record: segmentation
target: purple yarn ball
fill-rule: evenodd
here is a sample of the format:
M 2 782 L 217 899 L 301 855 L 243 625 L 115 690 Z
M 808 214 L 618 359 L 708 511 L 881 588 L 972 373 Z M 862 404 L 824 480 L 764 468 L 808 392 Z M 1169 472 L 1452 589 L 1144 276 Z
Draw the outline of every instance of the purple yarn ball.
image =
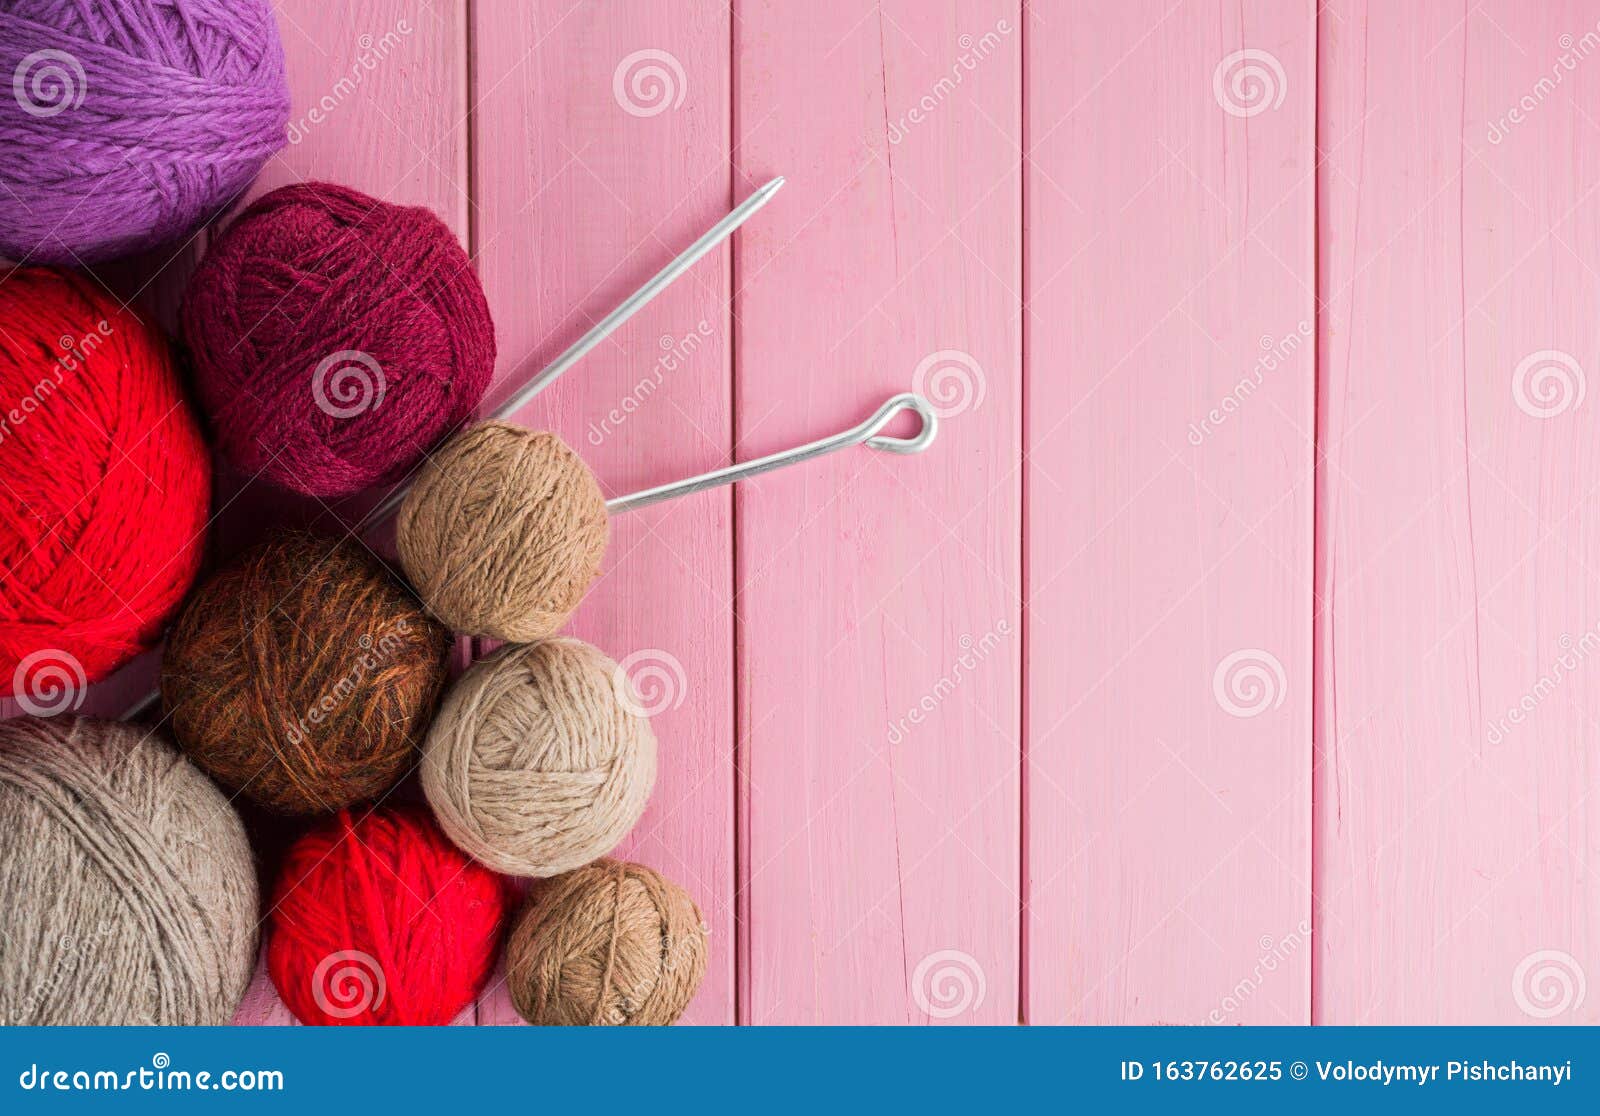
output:
M 0 253 L 16 261 L 73 264 L 113 258 L 181 238 L 241 196 L 270 156 L 285 144 L 289 102 L 282 45 L 267 0 L 10 0 L 0 6 Z

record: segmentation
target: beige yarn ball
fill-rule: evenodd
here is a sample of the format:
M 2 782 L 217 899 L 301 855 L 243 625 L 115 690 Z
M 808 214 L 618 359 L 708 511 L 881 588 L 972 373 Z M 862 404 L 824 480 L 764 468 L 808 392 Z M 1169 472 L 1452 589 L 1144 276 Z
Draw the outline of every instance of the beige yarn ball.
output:
M 221 1025 L 229 1022 L 246 989 L 255 962 L 258 895 L 254 863 L 241 821 L 221 792 L 158 731 L 93 719 L 20 717 L 0 722 L 0 1018 L 9 1025 Z
M 609 538 L 609 517 L 597 482 L 580 457 L 554 434 L 529 431 L 503 422 L 488 422 L 461 432 L 425 463 L 401 508 L 397 526 L 399 559 L 418 594 L 436 616 L 458 632 L 518 643 L 540 640 L 558 631 L 577 607 L 597 573 Z
M 617 664 L 594 647 L 572 638 L 506 648 L 469 668 L 449 691 L 424 744 L 421 784 L 443 830 L 465 852 L 498 871 L 517 876 L 548 877 L 581 866 L 611 851 L 635 824 L 645 808 L 656 775 L 656 740 Z
M 515 1007 L 529 1023 L 567 1025 L 665 1025 L 675 1022 L 691 1002 L 705 973 L 708 935 L 698 907 L 682 888 L 642 865 L 612 860 L 603 860 L 535 887 L 506 947 L 507 984 Z

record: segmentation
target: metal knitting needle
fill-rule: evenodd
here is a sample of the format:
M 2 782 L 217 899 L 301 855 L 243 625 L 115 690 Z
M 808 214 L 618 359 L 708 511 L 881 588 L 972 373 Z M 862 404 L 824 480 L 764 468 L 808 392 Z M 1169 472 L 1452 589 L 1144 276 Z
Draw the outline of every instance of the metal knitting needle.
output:
M 490 421 L 510 418 L 614 332 L 697 262 L 725 240 L 770 200 L 786 182 L 779 176 L 769 181 L 725 216 L 596 324 L 536 376 L 487 416 Z M 385 523 L 397 512 L 411 485 L 406 484 L 398 487 L 367 514 L 365 531 Z
M 607 511 L 613 515 L 731 483 L 858 445 L 896 454 L 913 454 L 922 452 L 935 440 L 938 427 L 937 415 L 925 399 L 915 393 L 901 393 L 890 398 L 870 417 L 850 429 L 797 447 L 726 467 L 694 477 L 657 486 L 607 501 Z M 921 428 L 913 437 L 886 436 L 879 433 L 903 411 L 911 411 L 920 418 Z
M 159 704 L 161 697 L 159 687 L 146 694 L 134 704 L 130 706 L 120 715 L 119 720 L 130 721 L 137 719 Z
M 768 203 L 785 183 L 784 176 L 772 178 L 715 224 L 628 297 L 490 415 L 489 420 L 508 419 L 585 356 Z M 409 490 L 409 483 L 399 486 L 367 514 L 363 531 L 372 530 L 394 516 Z M 722 479 L 685 482 L 681 492 L 695 491 L 777 467 L 783 461 L 776 462 Z M 135 719 L 160 702 L 158 690 L 147 695 L 122 713 L 123 720 Z M 821 448 L 822 442 L 803 448 L 808 458 L 838 447 Z M 680 486 L 662 486 L 673 491 L 641 502 L 654 502 L 680 493 Z M 627 500 L 637 500 L 651 493 L 641 493 Z M 731 471 L 746 470 L 746 466 L 737 466 Z M 902 448 L 893 452 L 916 452 Z M 643 503 L 629 503 L 629 508 Z
M 842 432 L 789 449 L 685 479 L 667 483 L 608 500 L 606 506 L 608 513 L 614 515 L 732 483 L 859 445 L 886 452 L 905 455 L 921 453 L 936 439 L 938 428 L 937 414 L 922 396 L 908 392 L 892 396 L 864 421 Z M 920 420 L 920 429 L 910 437 L 887 435 L 881 433 L 900 413 L 913 412 Z M 121 719 L 134 720 L 160 702 L 159 690 L 147 695 L 124 712 Z

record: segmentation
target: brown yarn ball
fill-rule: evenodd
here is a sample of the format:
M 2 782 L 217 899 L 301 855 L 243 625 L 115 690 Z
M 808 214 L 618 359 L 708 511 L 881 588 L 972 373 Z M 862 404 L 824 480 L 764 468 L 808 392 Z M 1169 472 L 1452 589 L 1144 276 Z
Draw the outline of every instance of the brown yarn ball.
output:
M 300 814 L 335 810 L 379 795 L 406 774 L 444 686 L 451 637 L 372 554 L 356 543 L 286 530 L 271 537 L 210 578 L 189 601 L 169 638 L 162 666 L 161 691 L 169 726 L 189 755 L 223 785 L 280 812 Z
M 461 432 L 425 463 L 398 516 L 398 548 L 401 562 L 415 589 L 433 613 L 458 632 L 518 643 L 534 642 L 558 631 L 577 607 L 599 569 L 609 537 L 609 518 L 598 483 L 580 457 L 557 436 L 492 421 Z
M 506 948 L 507 983 L 515 1008 L 528 1022 L 538 1025 L 667 1025 L 678 1019 L 696 994 L 707 964 L 707 930 L 695 902 L 682 888 L 642 865 L 607 859 L 537 886 L 521 913 Z
M 578 867 L 610 852 L 635 825 L 648 800 L 656 775 L 656 740 L 618 665 L 593 646 L 575 639 L 565 638 L 506 648 L 469 668 L 449 690 L 424 744 L 420 783 L 443 830 L 465 853 L 505 874 L 546 878 Z

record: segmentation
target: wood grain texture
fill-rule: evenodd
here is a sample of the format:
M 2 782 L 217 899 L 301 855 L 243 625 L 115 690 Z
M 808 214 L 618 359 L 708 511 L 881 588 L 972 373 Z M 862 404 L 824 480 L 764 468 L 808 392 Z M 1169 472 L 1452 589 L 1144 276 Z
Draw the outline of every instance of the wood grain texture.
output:
M 288 183 L 325 179 L 362 190 L 383 201 L 431 208 L 468 244 L 466 0 L 420 4 L 407 0 L 364 0 L 344 5 L 308 0 L 274 0 L 286 56 L 293 109 L 289 145 L 269 163 L 250 194 L 251 198 Z M 213 528 L 214 557 L 220 562 L 258 536 L 264 527 L 278 521 L 314 522 L 331 531 L 363 504 L 340 508 L 274 491 L 260 481 L 248 482 L 223 470 L 218 479 L 219 514 Z M 294 1021 L 260 969 L 235 1019 L 239 1023 L 284 1024 Z M 299 827 L 275 827 L 267 842 L 274 845 L 290 838 Z M 263 866 L 270 873 L 277 858 L 268 855 Z
M 1318 926 L 1316 1020 L 1329 1023 L 1597 1022 L 1600 996 L 1578 1001 L 1577 981 L 1600 974 L 1600 814 L 1592 744 L 1600 711 L 1600 664 L 1592 660 L 1600 608 L 1594 548 L 1600 522 L 1595 460 L 1600 410 L 1580 385 L 1600 367 L 1596 251 L 1600 244 L 1599 4 L 1398 6 L 1337 2 L 1320 19 L 1321 281 L 1327 308 L 1320 376 L 1322 475 L 1319 494 Z
M 735 4 L 736 176 L 748 183 L 782 172 L 790 183 L 737 245 L 739 457 L 762 454 L 846 428 L 913 383 L 950 408 L 936 444 L 925 456 L 900 458 L 860 449 L 740 486 L 737 506 L 743 949 L 741 1020 L 748 1023 L 1016 1022 L 1018 1006 L 1020 675 L 1020 16 L 1017 3 L 969 2 L 798 5 L 750 0 Z
M 732 202 L 727 139 L 730 113 L 729 14 L 724 4 L 601 5 L 541 4 L 474 6 L 475 222 L 478 264 L 498 323 L 500 354 L 496 394 L 535 373 L 723 214 Z M 710 968 L 686 1022 L 733 1022 L 733 663 L 731 501 L 726 489 L 617 518 L 603 571 L 569 629 L 623 664 L 641 692 L 661 748 L 652 805 L 618 854 L 647 863 L 691 891 L 710 926 Z M 702 262 L 515 418 L 524 425 L 556 431 L 585 458 L 610 496 L 700 472 L 725 460 L 732 438 L 728 249 Z M 480 1004 L 480 1023 L 517 1022 L 502 980 Z
M 320 177 L 438 212 L 473 253 L 498 325 L 497 397 L 538 369 L 736 201 L 774 173 L 790 182 L 768 209 L 517 418 L 563 435 L 613 495 L 832 434 L 912 386 L 948 411 L 933 449 L 909 459 L 860 450 L 617 519 L 605 570 L 571 629 L 626 664 L 656 713 L 662 768 L 650 810 L 620 853 L 651 864 L 693 892 L 711 928 L 711 966 L 688 1023 L 1600 1023 L 1600 933 L 1600 812 L 1592 744 L 1600 725 L 1600 405 L 1588 381 L 1600 370 L 1600 0 L 1383 5 L 1354 0 L 1143 0 L 1065 5 L 1004 0 L 679 0 L 663 3 L 276 0 L 295 106 L 291 140 L 250 193 Z M 366 506 L 299 500 L 223 476 L 213 561 L 282 518 L 331 526 Z M 183 248 L 95 270 L 108 287 L 167 325 L 205 234 Z M 90 690 L 85 712 L 115 713 L 154 676 L 154 654 Z M 293 1023 L 261 970 L 236 1021 Z M 517 1023 L 501 978 L 456 1023 Z M 264 870 L 298 830 L 253 822 Z
M 1310 3 L 1142 3 L 1099 6 L 1081 18 L 1036 5 L 1027 22 L 1028 578 L 1027 1017 L 1032 1023 L 1304 1023 L 1309 1016 L 1309 884 L 1313 390 L 1313 149 L 1315 33 Z M 1230 79 L 1242 62 L 1261 84 L 1240 89 Z

